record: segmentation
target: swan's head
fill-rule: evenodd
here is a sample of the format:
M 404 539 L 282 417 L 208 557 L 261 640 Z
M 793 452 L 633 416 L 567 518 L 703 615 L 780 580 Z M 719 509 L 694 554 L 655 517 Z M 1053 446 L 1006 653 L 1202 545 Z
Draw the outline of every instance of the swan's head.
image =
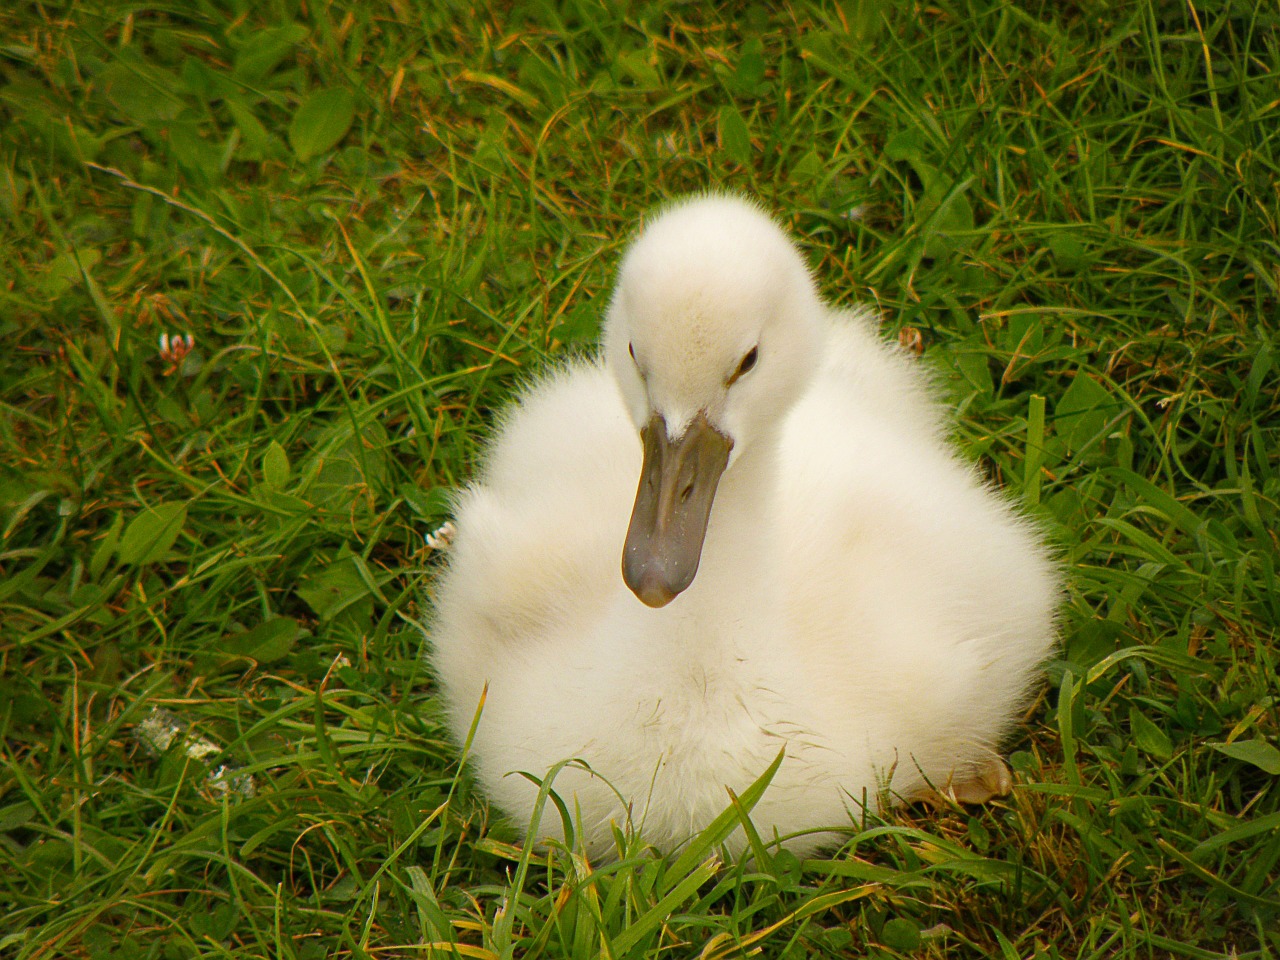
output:
M 823 308 L 803 259 L 779 226 L 756 206 L 739 198 L 711 195 L 688 200 L 667 209 L 645 228 L 623 259 L 605 327 L 604 351 L 643 442 L 644 464 L 622 559 L 625 583 L 645 604 L 662 607 L 690 585 L 696 572 L 717 486 L 723 473 L 751 449 L 768 445 L 811 376 L 820 349 Z

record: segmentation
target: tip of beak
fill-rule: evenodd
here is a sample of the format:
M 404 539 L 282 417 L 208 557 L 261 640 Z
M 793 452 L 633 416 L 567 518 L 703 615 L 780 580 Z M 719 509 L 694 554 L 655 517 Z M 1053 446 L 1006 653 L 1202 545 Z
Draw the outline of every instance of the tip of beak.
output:
M 672 570 L 669 566 L 652 557 L 648 557 L 628 550 L 623 562 L 623 580 L 634 595 L 650 608 L 663 608 L 685 590 L 692 583 L 694 570 Z
M 660 608 L 665 606 L 679 594 L 675 591 L 671 590 L 669 586 L 659 581 L 655 578 L 645 578 L 647 580 L 632 590 L 643 603 L 652 608 Z

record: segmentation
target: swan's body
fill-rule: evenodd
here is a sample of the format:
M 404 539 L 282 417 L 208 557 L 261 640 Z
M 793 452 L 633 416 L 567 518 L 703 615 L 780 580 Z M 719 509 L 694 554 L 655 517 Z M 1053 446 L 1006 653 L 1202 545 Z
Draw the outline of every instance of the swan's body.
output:
M 457 536 L 438 593 L 432 641 L 455 735 L 464 740 L 488 684 L 469 762 L 492 800 L 527 827 L 538 788 L 519 771 L 542 777 L 558 761 L 580 757 L 593 772 L 566 766 L 554 786 L 577 815 L 587 849 L 602 853 L 610 844 L 610 822 L 631 822 L 659 847 L 670 850 L 709 822 L 785 748 L 785 758 L 751 818 L 764 838 L 849 825 L 849 812 L 883 796 L 913 798 L 935 789 L 976 797 L 1008 786 L 996 749 L 1054 640 L 1055 572 L 1032 529 L 948 450 L 942 417 L 914 363 L 879 339 L 867 314 L 834 312 L 820 302 L 797 251 L 771 220 L 743 200 L 707 196 L 670 208 L 641 235 L 623 261 L 599 360 L 565 366 L 531 388 L 505 418 L 478 481 L 457 503 Z M 636 498 L 642 467 L 641 427 L 671 448 L 700 431 L 712 434 L 722 468 L 699 557 L 686 536 L 627 527 L 659 485 Z M 832 834 L 810 833 L 786 844 L 800 853 L 832 841 Z M 536 835 L 560 836 L 560 818 L 548 807 Z M 678 489 L 675 502 L 648 503 L 647 511 L 685 511 Z M 626 540 L 627 583 L 619 570 Z

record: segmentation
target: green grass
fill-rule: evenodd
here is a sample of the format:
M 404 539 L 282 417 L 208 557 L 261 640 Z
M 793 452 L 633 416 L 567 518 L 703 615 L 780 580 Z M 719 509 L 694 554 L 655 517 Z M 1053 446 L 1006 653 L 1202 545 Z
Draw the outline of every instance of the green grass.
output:
M 499 5 L 213 0 L 167 6 L 88 0 L 0 12 L 0 714 L 0 957 L 805 957 L 1280 957 L 1280 690 L 1276 641 L 1280 410 L 1275 318 L 1280 310 L 1280 8 L 1250 0 L 1001 4 L 992 0 L 736 6 L 541 0 Z M 830 298 L 877 303 L 892 335 L 919 339 L 957 404 L 959 444 L 1044 521 L 1070 571 L 1060 654 L 1011 751 L 1020 786 L 1007 802 L 963 811 L 908 810 L 864 823 L 834 860 L 801 862 L 784 853 L 716 866 L 714 831 L 684 857 L 661 861 L 629 837 L 615 866 L 525 849 L 471 789 L 441 723 L 419 626 L 435 561 L 423 538 L 446 518 L 447 490 L 467 479 L 491 417 L 526 372 L 593 340 L 619 251 L 641 215 L 664 198 L 716 183 L 757 194 L 794 228 Z M 145 733 L 158 708 L 188 731 L 167 746 Z M 191 356 L 162 359 L 158 336 L 192 332 Z

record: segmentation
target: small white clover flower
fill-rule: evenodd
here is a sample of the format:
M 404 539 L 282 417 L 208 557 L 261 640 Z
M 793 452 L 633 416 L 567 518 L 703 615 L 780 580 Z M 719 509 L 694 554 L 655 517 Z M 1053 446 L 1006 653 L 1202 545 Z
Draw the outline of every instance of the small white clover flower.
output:
M 181 368 L 183 362 L 194 349 L 195 341 L 191 333 L 169 335 L 168 331 L 160 334 L 158 339 L 160 357 L 167 365 L 163 376 L 169 376 Z
M 434 531 L 425 536 L 426 545 L 429 549 L 443 551 L 449 549 L 456 534 L 456 527 L 452 521 L 446 521 Z

